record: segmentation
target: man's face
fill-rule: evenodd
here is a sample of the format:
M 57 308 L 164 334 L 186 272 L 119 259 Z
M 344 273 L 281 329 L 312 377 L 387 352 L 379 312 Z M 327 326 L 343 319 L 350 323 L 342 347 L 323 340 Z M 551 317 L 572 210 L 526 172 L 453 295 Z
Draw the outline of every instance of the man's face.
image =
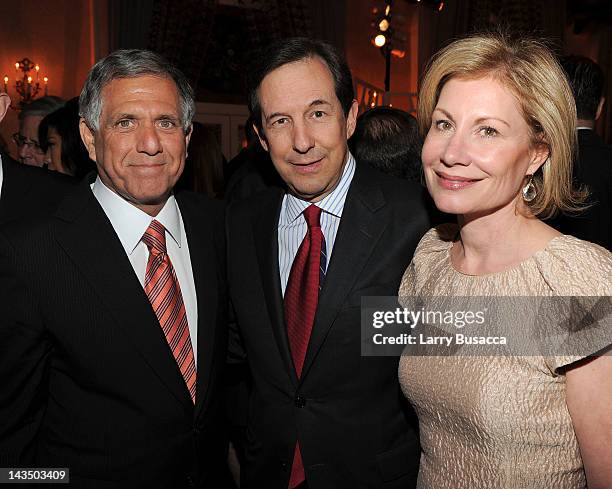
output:
M 258 132 L 262 146 L 269 152 L 275 168 L 286 183 L 291 193 L 304 200 L 312 202 L 320 201 L 332 191 L 340 180 L 347 156 L 347 140 L 354 131 L 358 104 L 354 101 L 347 118 L 335 93 L 332 75 L 326 64 L 320 59 L 315 57 L 284 65 L 270 72 L 261 82 L 258 93 L 262 114 L 262 130 Z
M 190 135 L 184 133 L 181 121 L 180 102 L 177 87 L 171 79 L 151 76 L 142 76 L 134 78 L 116 79 L 105 86 L 101 93 L 102 107 L 98 130 L 93 133 L 81 119 L 81 135 L 91 158 L 96 162 L 101 180 L 110 189 L 145 212 L 154 216 L 161 210 L 183 170 L 187 146 Z
M 33 166 L 43 166 L 46 160 L 45 152 L 40 148 L 38 134 L 38 127 L 44 116 L 31 115 L 27 115 L 20 121 L 18 150 L 19 158 L 22 163 Z

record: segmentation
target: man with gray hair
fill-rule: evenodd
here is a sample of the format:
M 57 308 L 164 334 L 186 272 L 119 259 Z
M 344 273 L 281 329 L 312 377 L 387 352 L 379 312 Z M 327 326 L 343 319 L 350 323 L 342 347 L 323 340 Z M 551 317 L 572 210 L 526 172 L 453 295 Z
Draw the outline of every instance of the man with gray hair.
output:
M 58 109 L 64 105 L 64 100 L 59 97 L 53 96 L 46 96 L 35 100 L 23 107 L 19 114 L 19 132 L 13 134 L 13 139 L 18 149 L 19 159 L 21 163 L 28 165 L 42 167 L 45 163 L 45 152 L 41 149 L 38 136 L 38 128 L 43 118 Z
M 97 163 L 98 176 L 82 183 L 49 220 L 6 228 L 0 237 L 0 305 L 5 314 L 0 326 L 0 466 L 69 467 L 72 488 L 152 488 L 223 487 L 227 444 L 219 391 L 226 350 L 225 250 L 222 208 L 204 197 L 189 193 L 173 194 L 173 187 L 183 170 L 195 106 L 191 89 L 183 74 L 154 52 L 122 49 L 99 61 L 91 70 L 80 97 L 81 135 L 91 159 Z

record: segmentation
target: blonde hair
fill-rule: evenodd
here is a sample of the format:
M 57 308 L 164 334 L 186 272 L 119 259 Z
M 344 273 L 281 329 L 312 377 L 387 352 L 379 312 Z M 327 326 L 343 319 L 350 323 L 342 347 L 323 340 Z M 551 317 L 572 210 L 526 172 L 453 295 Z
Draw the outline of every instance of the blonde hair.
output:
M 432 115 L 444 84 L 452 78 L 479 78 L 490 76 L 498 80 L 515 95 L 530 130 L 533 145 L 546 144 L 549 152 L 548 160 L 532 177 L 537 190 L 537 196 L 532 202 L 524 202 L 531 214 L 542 219 L 550 218 L 559 211 L 572 213 L 582 209 L 581 204 L 587 192 L 572 189 L 572 169 L 577 139 L 576 130 L 576 110 L 572 92 L 563 71 L 552 52 L 542 41 L 526 38 L 512 39 L 500 32 L 473 35 L 453 42 L 438 52 L 431 60 L 424 76 L 419 94 L 417 118 L 421 134 L 425 137 L 430 126 Z

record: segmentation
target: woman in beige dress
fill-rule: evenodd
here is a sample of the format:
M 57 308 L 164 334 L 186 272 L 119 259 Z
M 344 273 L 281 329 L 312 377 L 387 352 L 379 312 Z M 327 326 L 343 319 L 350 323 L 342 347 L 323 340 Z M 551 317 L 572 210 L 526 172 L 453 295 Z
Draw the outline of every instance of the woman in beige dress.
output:
M 427 136 L 421 153 L 427 186 L 439 210 L 458 215 L 458 225 L 447 225 L 429 231 L 422 240 L 402 281 L 399 296 L 612 296 L 612 255 L 601 247 L 560 233 L 542 222 L 556 212 L 578 210 L 581 196 L 571 189 L 571 167 L 576 135 L 576 113 L 571 91 L 552 53 L 543 45 L 530 39 L 510 40 L 500 35 L 475 35 L 452 43 L 434 57 L 424 78 L 419 99 L 418 115 L 421 132 Z M 418 488 L 468 488 L 591 489 L 612 488 L 612 329 L 609 315 L 583 334 L 593 351 L 574 355 L 542 356 L 402 356 L 399 372 L 402 389 L 417 411 L 421 432 L 422 454 Z

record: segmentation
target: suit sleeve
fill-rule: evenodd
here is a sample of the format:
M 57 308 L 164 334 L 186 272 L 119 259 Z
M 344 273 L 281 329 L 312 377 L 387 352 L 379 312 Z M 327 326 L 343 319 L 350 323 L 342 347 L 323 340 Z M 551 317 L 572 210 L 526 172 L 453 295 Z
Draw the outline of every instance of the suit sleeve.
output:
M 244 364 L 248 358 L 244 349 L 239 327 L 232 300 L 233 286 L 232 288 L 234 258 L 233 247 L 235 246 L 232 226 L 235 226 L 234 222 L 236 220 L 234 216 L 235 205 L 230 205 L 226 214 L 226 232 L 227 254 L 228 275 L 230 296 L 228 330 L 228 348 L 227 361 L 229 365 Z
M 19 270 L 23 270 L 15 251 L 4 236 L 0 233 L 0 309 L 3 315 L 0 324 L 0 466 L 26 466 L 31 463 L 34 450 L 34 441 L 40 426 L 46 401 L 43 386 L 47 382 L 50 345 L 47 339 L 34 295 Z

